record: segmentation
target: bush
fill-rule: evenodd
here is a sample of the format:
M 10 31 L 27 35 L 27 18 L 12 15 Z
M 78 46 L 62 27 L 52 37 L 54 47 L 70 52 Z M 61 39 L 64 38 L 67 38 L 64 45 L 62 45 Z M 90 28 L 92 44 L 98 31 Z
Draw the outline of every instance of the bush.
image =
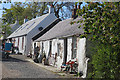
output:
M 92 57 L 92 61 L 89 63 L 93 65 L 93 71 L 90 73 L 88 73 L 88 77 L 91 78 L 118 78 L 118 75 L 120 75 L 119 72 L 120 74 L 119 68 L 120 66 L 118 62 L 118 55 L 119 51 L 117 51 L 114 49 L 109 45 L 100 44 L 100 46 L 99 44 L 96 48 L 95 47 L 93 51 L 95 52 L 91 55 Z

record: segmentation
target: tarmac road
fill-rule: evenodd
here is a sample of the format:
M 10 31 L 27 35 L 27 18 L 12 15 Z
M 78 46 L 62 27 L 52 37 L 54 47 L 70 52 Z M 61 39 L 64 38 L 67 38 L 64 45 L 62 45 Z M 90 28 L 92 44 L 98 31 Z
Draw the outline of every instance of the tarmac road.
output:
M 25 60 L 26 57 L 22 55 L 10 55 L 10 58 L 6 59 L 2 59 L 2 78 L 58 78 L 61 76 L 57 74 L 42 68 L 38 66 L 33 64 L 33 63 L 30 62 Z

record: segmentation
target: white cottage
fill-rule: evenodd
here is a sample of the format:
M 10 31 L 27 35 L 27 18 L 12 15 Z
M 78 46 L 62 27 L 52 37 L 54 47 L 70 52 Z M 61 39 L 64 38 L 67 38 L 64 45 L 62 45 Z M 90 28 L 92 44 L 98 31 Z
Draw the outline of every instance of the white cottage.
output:
M 71 60 L 72 61 L 77 61 L 78 63 L 78 72 L 84 74 L 80 77 L 84 78 L 86 77 L 87 71 L 87 63 L 89 59 L 89 58 L 86 57 L 86 38 L 80 38 L 80 35 L 84 33 L 83 27 L 83 23 L 81 24 L 80 23 L 78 24 L 76 23 L 72 25 L 70 24 L 72 21 L 76 21 L 76 22 L 84 19 L 81 17 L 77 17 L 75 11 L 76 13 L 76 9 L 77 8 L 73 9 L 72 18 L 71 18 L 61 21 L 58 23 L 56 25 L 43 35 L 41 35 L 40 36 L 41 32 L 38 34 L 32 38 L 34 42 L 32 43 L 35 44 L 36 42 L 36 46 L 39 46 L 40 48 L 40 53 L 38 57 L 39 58 L 39 62 L 43 62 L 42 63 L 50 65 L 55 67 L 59 69 L 60 69 L 62 64 L 67 62 Z M 78 29 L 79 25 L 81 25 L 81 27 L 79 28 Z M 39 35 L 39 39 L 38 37 L 35 37 L 37 36 Z M 46 59 L 43 58 L 45 57 Z M 34 45 L 33 46 L 34 48 Z
M 32 39 L 32 37 L 38 33 L 43 29 L 47 27 L 53 23 L 53 22 L 57 22 L 58 20 L 58 19 L 54 14 L 53 7 L 50 7 L 49 12 L 49 13 L 36 18 L 28 21 L 22 25 L 7 38 L 12 38 L 12 40 L 14 44 L 14 46 L 18 47 L 19 48 L 19 52 L 24 54 L 27 55 L 31 50 L 32 43 L 31 45 L 32 41 L 31 43 Z M 45 30 L 44 32 L 46 32 Z
M 87 65 L 88 57 L 87 59 L 85 51 L 86 49 L 86 38 L 80 38 L 79 36 L 84 33 L 83 26 L 83 24 L 79 24 L 76 23 L 72 25 L 70 23 L 73 21 L 78 21 L 82 19 L 83 21 L 83 18 L 81 17 L 79 17 L 75 19 L 71 18 L 66 20 L 61 21 L 58 23 L 52 28 L 47 32 L 39 38 L 36 41 L 35 39 L 36 44 L 40 46 L 40 55 L 44 55 L 45 54 L 47 61 L 48 59 L 48 64 L 56 67 L 59 69 L 61 68 L 62 63 L 65 63 L 69 61 L 69 60 L 73 60 L 73 61 L 77 60 L 78 64 L 78 72 L 82 72 L 83 74 L 82 78 L 86 77 Z M 77 28 L 80 26 L 78 25 L 81 25 L 81 28 Z

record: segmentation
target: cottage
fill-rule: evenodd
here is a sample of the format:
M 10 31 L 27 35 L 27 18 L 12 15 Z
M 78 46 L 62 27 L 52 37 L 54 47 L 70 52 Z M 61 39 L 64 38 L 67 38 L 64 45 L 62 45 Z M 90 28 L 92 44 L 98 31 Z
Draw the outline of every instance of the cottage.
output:
M 47 32 L 36 40 L 33 42 L 40 46 L 40 53 L 39 58 L 40 56 L 40 62 L 42 62 L 41 56 L 45 55 L 46 61 L 44 61 L 48 63 L 48 64 L 58 68 L 59 69 L 60 69 L 62 64 L 64 64 L 69 61 L 71 60 L 79 62 L 78 63 L 78 72 L 82 72 L 83 75 L 81 76 L 84 78 L 86 77 L 87 65 L 87 61 L 89 60 L 86 56 L 85 52 L 86 46 L 85 48 L 86 44 L 86 38 L 80 38 L 79 36 L 84 33 L 83 26 L 83 24 L 78 24 L 76 23 L 72 25 L 70 24 L 72 21 L 76 21 L 76 22 L 80 20 L 84 20 L 83 19 L 82 17 L 78 17 L 74 15 L 73 16 L 72 18 L 61 21 L 58 23 L 52 28 Z M 81 25 L 80 29 L 79 27 L 78 29 L 79 25 Z M 74 12 L 73 14 L 75 14 Z M 75 13 L 75 10 L 74 11 Z
M 57 22 L 58 20 L 54 14 L 53 7 L 50 7 L 49 9 L 49 13 L 36 18 L 29 21 L 26 19 L 24 20 L 24 24 L 22 25 L 9 36 L 8 39 L 12 38 L 12 40 L 14 44 L 14 46 L 18 47 L 19 48 L 19 52 L 24 54 L 27 55 L 31 50 L 32 37 L 38 33 L 43 29 L 45 28 L 54 22 Z

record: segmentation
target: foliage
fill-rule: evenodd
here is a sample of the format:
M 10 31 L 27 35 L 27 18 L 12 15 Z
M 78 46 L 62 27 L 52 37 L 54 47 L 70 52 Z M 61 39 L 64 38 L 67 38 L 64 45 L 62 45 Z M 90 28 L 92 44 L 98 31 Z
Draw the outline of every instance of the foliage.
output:
M 78 10 L 78 14 L 79 16 L 83 16 L 83 17 L 85 20 L 81 22 L 84 22 L 84 27 L 85 33 L 87 33 L 83 36 L 87 36 L 86 34 L 91 34 L 92 34 L 94 35 L 90 38 L 93 40 L 96 40 L 97 39 L 101 41 L 103 43 L 108 43 L 112 45 L 113 47 L 117 47 L 120 46 L 120 32 L 119 34 L 120 29 L 119 24 L 120 26 L 120 15 L 119 13 L 120 9 L 119 11 L 120 7 L 120 2 L 113 2 L 115 3 L 111 2 L 101 3 L 96 2 L 94 3 L 92 2 L 82 8 L 81 10 Z
M 48 3 L 49 5 L 53 4 L 54 8 L 55 16 L 58 18 L 64 19 L 72 17 L 71 16 L 71 10 L 72 10 L 74 6 L 74 2 L 50 2 Z
M 17 2 L 13 5 L 14 4 L 11 4 L 11 8 L 9 9 L 5 9 L 5 11 L 3 13 L 2 17 L 6 19 L 5 23 L 6 22 L 9 24 L 13 23 L 12 24 L 16 22 L 14 21 L 18 19 L 19 20 L 19 24 L 23 24 L 23 21 L 26 16 L 27 16 L 27 17 L 29 20 L 36 17 L 42 15 L 40 14 L 44 12 L 42 11 L 41 13 L 42 8 L 43 4 L 42 6 L 43 3 L 36 2 L 32 3 L 34 2 L 25 3 Z M 45 5 L 44 7 L 46 7 Z
M 1 24 L 0 27 L 1 25 L 0 29 L 1 27 L 2 31 L 0 35 L 0 37 L 3 37 L 5 38 L 12 33 L 11 30 L 11 26 L 10 28 L 9 24 Z M 3 36 L 3 35 L 4 35 L 5 36 Z
M 54 6 L 54 10 L 56 17 L 63 19 L 68 18 L 68 16 L 70 17 L 71 12 L 71 8 L 73 8 L 74 3 L 66 2 L 60 2 L 62 3 L 58 2 L 26 2 L 28 3 L 15 2 L 15 4 L 11 4 L 11 8 L 9 9 L 4 8 L 5 12 L 4 10 L 2 17 L 6 19 L 5 23 L 6 21 L 9 25 L 10 24 L 16 23 L 14 22 L 18 19 L 19 20 L 19 24 L 23 24 L 25 16 L 26 18 L 26 15 L 29 20 L 40 16 L 47 13 L 48 11 L 48 7 L 46 6 L 53 4 Z M 63 7 L 67 7 L 66 8 L 64 11 Z
M 118 75 L 120 75 L 119 69 L 120 65 L 120 60 L 119 62 L 120 54 L 119 56 L 120 50 L 120 26 L 119 28 L 120 22 L 120 13 L 119 15 L 120 7 L 120 2 L 91 2 L 89 3 L 81 9 L 77 11 L 78 15 L 83 17 L 85 19 L 81 21 L 78 21 L 78 23 L 84 23 L 84 31 L 85 33 L 80 37 L 90 37 L 90 40 L 95 41 L 97 41 L 97 44 L 99 44 L 96 49 L 95 47 L 92 49 L 95 49 L 92 55 L 92 61 L 93 69 L 92 73 L 89 74 L 90 78 L 92 75 L 92 78 L 118 78 Z M 92 36 L 89 36 L 90 35 Z
M 91 78 L 120 78 L 118 77 L 120 72 L 119 69 L 120 65 L 119 65 L 117 56 L 118 52 L 114 50 L 111 46 L 112 45 L 108 45 L 100 44 L 96 46 L 93 51 L 95 52 L 92 54 L 92 59 L 91 63 L 93 66 L 93 72 L 91 73 L 89 73 L 88 77 Z

